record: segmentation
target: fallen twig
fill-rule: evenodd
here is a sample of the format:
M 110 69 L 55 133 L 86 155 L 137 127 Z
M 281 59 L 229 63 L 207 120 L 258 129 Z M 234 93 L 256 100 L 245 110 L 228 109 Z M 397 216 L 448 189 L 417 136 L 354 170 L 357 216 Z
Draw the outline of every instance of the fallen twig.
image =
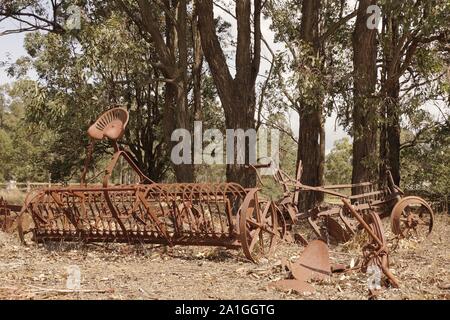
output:
M 114 289 L 110 288 L 111 289 L 66 289 L 46 288 L 29 285 L 27 289 L 23 288 L 15 287 L 0 287 L 0 291 L 4 290 L 7 291 L 20 291 L 25 294 L 28 293 L 46 293 L 50 292 L 57 293 L 110 293 L 114 292 Z
M 65 293 L 111 293 L 115 290 L 111 288 L 107 289 L 62 289 L 46 288 L 34 286 L 29 286 L 33 288 L 31 291 L 35 293 L 44 292 Z

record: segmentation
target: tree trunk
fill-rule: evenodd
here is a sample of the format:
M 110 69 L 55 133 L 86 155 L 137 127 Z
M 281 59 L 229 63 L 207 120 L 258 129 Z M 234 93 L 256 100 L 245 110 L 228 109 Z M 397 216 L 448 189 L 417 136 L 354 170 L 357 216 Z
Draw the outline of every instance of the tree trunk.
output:
M 400 110 L 399 101 L 400 85 L 399 81 L 396 81 L 387 93 L 388 93 L 387 116 L 387 134 L 388 156 L 388 169 L 390 170 L 395 184 L 399 186 L 400 184 L 400 136 L 401 132 L 400 121 Z
M 235 109 L 236 111 L 225 115 L 226 125 L 228 129 L 242 129 L 245 131 L 249 129 L 255 129 L 255 122 L 254 118 L 255 110 L 255 99 L 250 100 L 255 97 L 254 90 L 253 94 L 236 88 L 233 100 L 233 104 L 226 108 L 236 108 L 236 106 L 246 106 L 247 113 L 243 107 L 242 110 Z M 254 171 L 247 169 L 244 165 L 228 164 L 226 167 L 226 176 L 228 182 L 236 182 L 247 188 L 254 187 L 256 184 L 256 176 Z M 249 164 L 249 153 L 256 148 L 256 145 L 250 145 L 248 139 L 245 140 L 245 163 Z M 237 144 L 235 143 L 234 155 L 235 163 L 237 159 Z
M 196 6 L 194 9 L 192 25 L 192 32 L 193 54 L 193 67 L 192 71 L 193 79 L 193 112 L 194 120 L 198 120 L 202 119 L 202 114 L 201 99 L 202 95 L 201 88 L 201 78 L 203 62 L 203 54 L 201 46 L 201 42 L 200 33 L 198 29 L 198 10 Z
M 188 118 L 186 117 L 187 113 L 187 103 L 185 93 L 184 83 L 181 81 L 174 84 L 168 83 L 165 88 L 165 104 L 163 117 L 164 127 L 164 135 L 167 140 L 167 144 L 170 151 L 179 141 L 171 141 L 172 132 L 176 129 L 186 129 L 191 132 Z M 194 179 L 193 163 L 176 165 L 172 163 L 172 166 L 177 182 L 193 182 Z
M 354 67 L 354 95 L 353 118 L 353 162 L 352 183 L 357 183 L 375 180 L 377 176 L 377 132 L 378 121 L 377 106 L 377 102 L 374 96 L 376 88 L 377 78 L 377 68 L 376 64 L 377 56 L 377 29 L 368 29 L 367 24 L 370 15 L 366 13 L 368 6 L 377 4 L 377 0 L 360 0 L 358 9 L 357 18 L 353 35 L 353 45 L 354 55 L 353 59 Z M 359 190 L 353 190 L 356 194 Z
M 380 124 L 379 147 L 379 156 L 380 160 L 379 165 L 379 188 L 383 188 L 385 186 L 386 182 L 387 163 L 388 159 L 387 135 L 387 107 L 384 102 L 381 106 Z
M 177 143 L 170 141 L 171 135 L 174 129 L 186 129 L 190 131 L 192 124 L 187 97 L 188 93 L 187 76 L 187 70 L 188 66 L 187 59 L 188 55 L 187 42 L 187 5 L 186 0 L 181 0 L 173 2 L 169 0 L 164 0 L 162 4 L 171 12 L 174 8 L 176 12 L 174 17 L 165 12 L 165 22 L 163 28 L 159 15 L 156 11 L 154 6 L 148 0 L 138 0 L 140 18 L 139 20 L 125 3 L 121 1 L 117 1 L 121 7 L 133 21 L 145 30 L 150 36 L 148 41 L 151 41 L 154 47 L 160 61 L 158 68 L 167 80 L 165 87 L 165 107 L 163 113 L 164 131 L 168 146 L 171 148 Z M 188 164 L 178 165 L 172 164 L 177 181 L 182 182 L 192 182 L 194 179 L 194 168 L 193 164 Z M 165 37 L 161 33 L 161 29 L 165 29 Z
M 323 105 L 323 98 L 319 92 L 317 97 L 300 100 L 301 109 L 299 115 L 299 143 L 297 157 L 297 163 L 302 162 L 303 169 L 301 178 L 301 182 L 307 185 L 314 186 L 319 186 L 323 184 L 324 152 L 324 134 L 322 117 Z M 310 70 L 317 69 L 317 65 L 320 65 L 319 15 L 321 7 L 321 0 L 304 0 L 302 6 L 302 17 L 300 37 L 307 46 L 308 54 L 314 58 L 308 59 Z M 316 206 L 323 201 L 323 194 L 315 192 L 303 192 L 299 202 L 299 210 L 304 211 Z
M 239 129 L 246 130 L 255 128 L 255 121 L 254 117 L 256 105 L 255 88 L 256 78 L 259 70 L 261 43 L 260 19 L 261 11 L 261 0 L 254 0 L 253 36 L 253 51 L 252 46 L 251 18 L 251 0 L 236 0 L 237 37 L 236 58 L 236 75 L 233 79 L 230 73 L 225 56 L 222 49 L 216 32 L 212 0 L 196 0 L 196 6 L 200 13 L 198 26 L 200 31 L 202 48 L 212 74 L 224 111 L 227 129 Z M 245 169 L 244 165 L 228 164 L 226 171 L 227 181 L 239 183 L 245 187 L 253 187 L 256 183 L 255 173 L 251 170 Z M 255 149 L 256 145 L 250 145 L 247 140 L 245 147 L 247 164 L 250 147 Z M 236 159 L 236 150 L 225 150 L 234 153 Z
M 383 72 L 384 76 L 382 86 L 382 92 L 384 100 L 383 106 L 384 110 L 383 134 L 380 138 L 380 147 L 383 147 L 384 152 L 380 157 L 384 163 L 383 170 L 380 174 L 381 181 L 386 180 L 386 171 L 390 170 L 395 184 L 400 185 L 400 135 L 401 131 L 400 122 L 400 61 L 398 51 L 400 35 L 399 25 L 396 17 L 389 12 L 386 15 L 383 27 L 383 35 L 387 38 L 385 39 L 384 54 L 385 62 L 383 66 Z
M 169 140 L 174 129 L 185 129 L 192 133 L 193 124 L 191 124 L 187 96 L 188 92 L 187 75 L 188 62 L 187 43 L 187 16 L 186 0 L 180 0 L 175 2 L 176 8 L 177 25 L 175 26 L 166 14 L 166 25 L 169 31 L 166 35 L 168 46 L 176 66 L 175 74 L 171 74 L 171 78 L 175 80 L 174 83 L 167 83 L 166 88 L 169 92 L 165 110 L 167 120 L 172 122 L 166 122 L 166 136 Z M 173 167 L 177 182 L 194 182 L 194 176 L 193 163 L 177 165 L 173 164 Z M 169 142 L 172 149 L 177 142 Z M 176 58 L 178 52 L 178 59 Z

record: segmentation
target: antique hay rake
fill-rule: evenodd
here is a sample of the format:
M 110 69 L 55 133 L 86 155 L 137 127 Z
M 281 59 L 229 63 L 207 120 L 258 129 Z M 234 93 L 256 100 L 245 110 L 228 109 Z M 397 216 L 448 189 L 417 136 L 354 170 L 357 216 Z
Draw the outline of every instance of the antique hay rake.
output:
M 257 262 L 260 257 L 271 253 L 277 241 L 284 237 L 285 227 L 280 212 L 273 202 L 260 200 L 257 188 L 245 189 L 240 184 L 230 183 L 179 183 L 171 184 L 155 183 L 144 175 L 134 163 L 128 153 L 120 148 L 117 142 L 123 135 L 128 119 L 128 113 L 125 109 L 118 107 L 105 112 L 88 130 L 91 143 L 88 149 L 85 165 L 80 186 L 74 186 L 42 189 L 28 194 L 21 212 L 21 222 L 24 215 L 30 215 L 34 224 L 27 230 L 32 232 L 32 240 L 38 242 L 59 241 L 149 243 L 168 245 L 192 245 L 219 246 L 229 248 L 241 248 L 248 259 Z M 94 142 L 106 137 L 111 141 L 115 152 L 104 173 L 102 185 L 90 185 L 85 182 Z M 114 168 L 120 157 L 124 157 L 140 178 L 139 184 L 119 185 L 111 185 L 109 181 Z M 24 227 L 19 222 L 19 233 L 23 242 L 25 232 Z

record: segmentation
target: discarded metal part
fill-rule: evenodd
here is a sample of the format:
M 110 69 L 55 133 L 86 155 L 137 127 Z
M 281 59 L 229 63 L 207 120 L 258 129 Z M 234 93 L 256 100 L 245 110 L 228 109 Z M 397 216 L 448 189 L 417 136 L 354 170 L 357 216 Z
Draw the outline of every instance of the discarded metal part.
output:
M 89 136 L 93 139 L 97 140 L 101 140 L 106 137 L 111 140 L 117 140 L 121 138 L 125 132 L 125 128 L 127 124 L 129 119 L 129 115 L 126 109 L 119 107 L 110 109 L 102 114 L 95 123 L 90 126 L 87 132 Z
M 172 184 L 154 183 L 141 172 L 126 151 L 120 149 L 117 140 L 123 135 L 128 118 L 127 110 L 120 108 L 115 108 L 105 112 L 88 130 L 91 141 L 80 186 L 72 186 L 60 188 L 47 188 L 28 194 L 21 215 L 31 215 L 34 225 L 31 229 L 33 240 L 38 242 L 57 241 L 153 243 L 169 245 L 201 245 L 241 248 L 248 259 L 257 262 L 260 257 L 271 253 L 278 239 L 283 238 L 286 232 L 286 225 L 282 218 L 282 214 L 274 202 L 260 200 L 258 196 L 258 188 L 244 189 L 241 185 L 233 183 L 178 183 Z M 94 142 L 105 137 L 111 140 L 115 152 L 105 171 L 102 185 L 88 185 L 85 180 L 90 158 L 90 151 Z M 140 183 L 129 185 L 111 185 L 109 179 L 120 157 L 123 157 L 140 177 Z M 19 232 L 23 241 L 24 230 L 20 225 Z
M 333 218 L 331 216 L 327 216 L 324 221 L 324 225 L 327 230 L 328 234 L 338 241 L 343 243 L 349 241 L 351 238 L 351 234 L 344 228 Z
M 330 278 L 331 274 L 331 268 L 329 258 L 328 246 L 322 240 L 314 240 L 305 248 L 298 260 L 294 263 L 286 259 L 282 259 L 282 268 L 288 268 L 294 279 L 285 279 L 273 282 L 269 284 L 269 287 L 275 288 L 284 291 L 292 290 L 298 293 L 315 292 L 314 287 L 307 282 L 310 280 L 325 280 Z
M 348 200 L 342 199 L 344 205 L 371 237 L 372 242 L 365 246 L 363 250 L 365 260 L 364 265 L 366 266 L 373 262 L 378 265 L 394 287 L 399 287 L 399 283 L 389 269 L 388 253 L 387 242 L 385 237 L 383 227 L 379 215 L 373 212 L 370 213 L 371 220 L 370 225 L 363 219 L 353 207 Z
M 293 291 L 299 294 L 309 293 L 313 293 L 315 292 L 315 288 L 310 284 L 304 281 L 302 281 L 294 279 L 282 279 L 284 280 L 280 280 L 269 283 L 269 288 L 272 288 L 277 289 L 281 291 Z
M 392 221 L 391 226 L 394 233 L 405 238 L 412 229 L 418 234 L 425 233 L 420 227 L 428 227 L 428 233 L 432 231 L 433 219 L 433 213 L 431 208 L 425 200 L 417 197 L 404 197 L 404 192 L 394 183 L 391 172 L 387 170 L 386 179 L 386 186 L 378 191 L 376 184 L 367 182 L 352 184 L 321 186 L 307 186 L 300 182 L 302 166 L 300 161 L 297 170 L 297 176 L 295 180 L 281 170 L 277 171 L 273 178 L 282 186 L 284 193 L 283 198 L 277 202 L 285 214 L 294 224 L 299 220 L 306 219 L 317 237 L 328 242 L 331 238 L 338 242 L 348 242 L 358 229 L 358 222 L 353 220 L 351 215 L 340 207 L 330 208 L 322 205 L 311 209 L 305 213 L 297 213 L 299 193 L 305 191 L 311 191 L 327 194 L 351 201 L 355 210 L 363 215 L 374 211 L 382 218 L 390 216 Z M 345 194 L 345 189 L 357 190 L 357 194 L 349 195 Z M 414 207 L 421 207 L 414 211 Z M 292 218 L 295 214 L 297 219 Z
M 291 269 L 292 274 L 296 280 L 307 281 L 312 279 L 317 280 L 325 280 L 329 278 L 331 274 L 331 268 L 330 264 L 328 247 L 325 242 L 318 240 L 314 240 L 309 243 L 302 253 L 300 257 L 296 262 L 292 264 Z
M 322 238 L 322 234 L 319 227 L 316 222 L 318 220 L 311 218 L 313 217 L 308 217 L 307 222 L 308 220 L 308 222 L 312 228 L 315 234 L 320 238 Z
M 292 201 L 291 197 L 286 197 L 279 201 L 277 205 L 283 208 L 286 213 L 287 211 L 288 216 L 292 222 L 292 223 L 296 223 L 298 219 L 297 216 L 298 216 L 298 212 L 297 208 L 292 202 Z
M 417 236 L 428 236 L 432 231 L 434 219 L 433 211 L 428 203 L 423 198 L 412 196 L 404 198 L 397 203 L 392 210 L 391 219 L 391 227 L 394 234 L 406 238 L 414 231 Z
M 19 210 L 20 212 L 21 206 L 13 205 L 8 204 L 7 201 L 0 197 L 0 231 L 7 232 L 11 232 L 14 225 L 17 219 L 18 214 Z
M 281 232 L 283 240 L 289 243 L 297 240 L 306 245 L 308 243 L 304 237 L 297 233 L 297 239 L 293 238 L 292 233 L 292 227 L 298 220 L 298 211 L 296 199 L 297 195 L 295 194 L 292 195 L 286 185 L 282 185 L 285 192 L 284 196 L 273 204 L 276 208 L 279 213 L 279 220 L 282 225 Z M 262 181 L 258 172 L 258 169 L 267 168 L 271 168 L 271 163 L 267 164 L 249 165 L 245 167 L 253 169 L 256 173 L 260 184 L 263 185 Z M 278 177 L 282 171 L 278 170 L 275 175 L 275 179 L 280 179 L 285 182 L 286 178 L 282 176 Z
M 299 233 L 298 232 L 294 233 L 294 239 L 295 243 L 302 244 L 300 245 L 306 246 L 308 245 L 308 241 Z
M 331 265 L 331 273 L 341 273 L 346 271 L 352 268 L 344 264 L 340 264 L 334 263 L 332 264 Z
M 262 202 L 258 202 L 258 189 L 250 189 L 241 206 L 239 213 L 239 228 L 240 240 L 244 254 L 251 260 L 256 262 L 258 257 L 268 255 L 272 253 L 277 240 L 284 237 L 286 229 L 281 218 L 281 214 L 272 201 Z
M 357 228 L 356 224 L 352 223 L 344 214 L 344 210 L 341 209 L 339 212 L 339 217 L 345 226 L 347 231 L 348 232 L 350 237 L 355 235 Z

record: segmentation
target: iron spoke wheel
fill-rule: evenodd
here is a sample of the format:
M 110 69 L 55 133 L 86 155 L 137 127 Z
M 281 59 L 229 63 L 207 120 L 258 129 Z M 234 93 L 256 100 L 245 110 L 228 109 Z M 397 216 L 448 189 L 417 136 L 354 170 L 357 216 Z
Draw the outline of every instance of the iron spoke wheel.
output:
M 399 201 L 394 207 L 391 214 L 391 226 L 393 233 L 402 238 L 408 238 L 414 235 L 419 240 L 420 240 L 428 236 L 432 231 L 434 219 L 433 211 L 427 202 L 421 198 L 412 196 L 410 197 L 406 197 Z
M 257 263 L 261 257 L 267 256 L 271 254 L 279 238 L 283 237 L 285 230 L 285 223 L 279 221 L 279 216 L 281 213 L 271 201 L 259 201 L 256 189 L 249 192 L 242 205 L 239 212 L 239 228 L 241 243 L 245 256 L 250 260 Z

